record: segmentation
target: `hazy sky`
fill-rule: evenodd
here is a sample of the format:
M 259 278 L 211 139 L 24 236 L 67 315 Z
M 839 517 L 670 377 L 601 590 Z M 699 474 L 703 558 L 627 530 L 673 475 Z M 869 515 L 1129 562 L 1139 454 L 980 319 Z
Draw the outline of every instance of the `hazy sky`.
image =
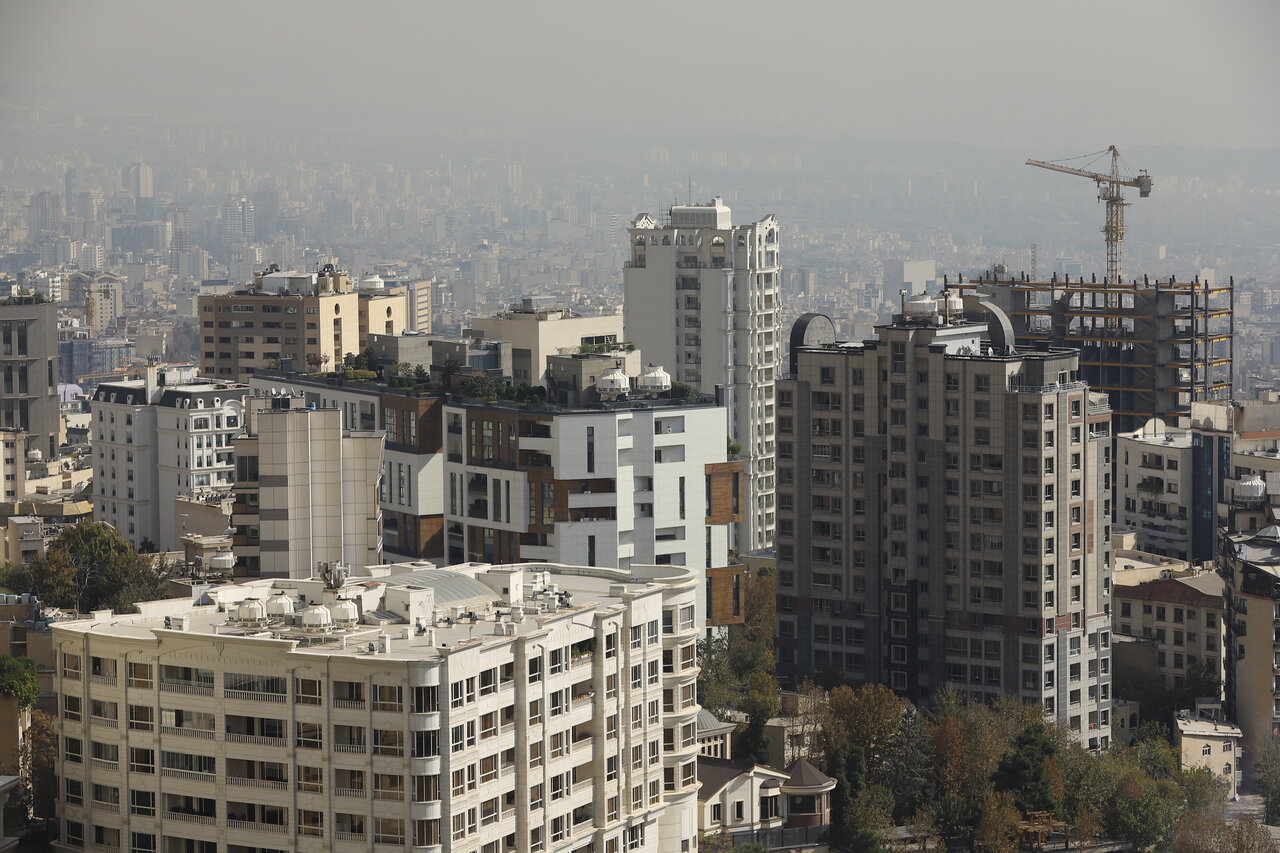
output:
M 563 0 L 437 3 L 426 0 L 220 0 L 206 4 L 179 0 L 0 0 L 0 101 L 75 105 L 85 110 L 191 116 L 203 113 L 244 126 L 283 117 L 359 121 L 409 136 L 424 128 L 512 126 L 543 134 L 641 133 L 652 138 L 748 134 L 949 140 L 1054 154 L 1150 144 L 1280 148 L 1280 49 L 1280 2 L 1273 0 L 1033 0 L 761 2 Z

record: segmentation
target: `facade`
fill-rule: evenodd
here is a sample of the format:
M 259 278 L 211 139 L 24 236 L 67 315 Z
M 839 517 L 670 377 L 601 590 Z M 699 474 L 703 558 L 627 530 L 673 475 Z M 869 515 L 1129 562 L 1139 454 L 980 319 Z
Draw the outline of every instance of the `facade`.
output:
M 741 552 L 772 546 L 775 526 L 774 485 L 774 384 L 781 351 L 777 318 L 780 307 L 781 265 L 778 221 L 772 214 L 755 223 L 734 226 L 730 209 L 717 197 L 706 205 L 671 206 L 668 217 L 661 222 L 643 213 L 629 224 L 630 256 L 624 271 L 626 339 L 640 348 L 647 361 L 665 366 L 675 381 L 688 384 L 701 394 L 722 393 L 730 413 L 729 436 L 740 445 L 747 475 L 747 506 L 734 545 Z
M 1256 768 L 1250 762 L 1261 756 L 1280 734 L 1280 676 L 1276 672 L 1277 658 L 1275 639 L 1280 628 L 1280 528 L 1273 524 L 1251 533 L 1225 534 L 1221 541 L 1219 565 L 1227 584 L 1226 640 L 1227 644 L 1227 718 L 1235 721 L 1242 729 L 1244 770 L 1247 779 L 1253 779 Z
M 53 849 L 109 848 L 232 853 L 376 849 L 463 853 L 482 850 L 692 852 L 698 824 L 695 574 L 675 566 L 630 573 L 598 568 L 539 565 L 433 567 L 428 566 L 375 567 L 361 577 L 256 582 L 212 590 L 213 604 L 194 606 L 186 600 L 143 603 L 140 614 L 57 623 L 60 750 L 56 772 L 65 789 L 57 804 L 62 836 Z
M 1179 770 L 1205 769 L 1229 783 L 1225 799 L 1233 801 L 1237 799 L 1242 776 L 1240 768 L 1242 732 L 1240 728 L 1231 724 L 1212 720 L 1178 718 L 1175 722 L 1175 744 L 1179 757 Z
M 466 336 L 510 342 L 512 351 L 512 378 L 516 384 L 545 385 L 547 381 L 547 358 L 565 351 L 579 351 L 582 347 L 620 343 L 624 335 L 624 323 L 622 314 L 580 315 L 548 297 L 525 297 L 520 303 L 511 305 L 508 311 L 491 316 L 474 318 Z
M 243 432 L 248 386 L 196 378 L 191 368 L 147 368 L 145 378 L 99 384 L 90 402 L 94 519 L 111 524 L 136 547 L 149 540 L 159 551 L 178 550 L 181 526 L 174 503 L 180 498 L 219 503 L 232 489 L 235 470 L 233 440 Z
M 769 848 L 783 846 L 791 850 L 814 848 L 830 822 L 830 794 L 838 782 L 819 771 L 805 759 L 798 759 L 784 772 L 765 765 L 703 757 L 698 761 L 699 793 L 699 832 L 728 835 L 735 846 L 751 842 L 770 841 Z
M 1162 578 L 1125 586 L 1118 581 L 1113 587 L 1114 605 L 1115 667 L 1119 675 L 1129 668 L 1155 672 L 1169 689 L 1181 689 L 1190 673 L 1201 673 L 1220 682 L 1224 680 L 1226 655 L 1224 619 L 1225 604 L 1223 579 L 1213 572 L 1205 572 L 1194 576 Z M 1129 659 L 1129 646 L 1134 646 L 1135 658 Z
M 309 578 L 320 564 L 368 565 L 382 562 L 381 516 L 378 499 L 383 460 L 384 432 L 376 430 L 343 429 L 341 412 L 333 408 L 300 408 L 301 401 L 294 397 L 254 398 L 249 402 L 253 409 L 250 432 L 234 440 L 235 480 L 232 513 L 237 574 L 273 578 Z
M 198 300 L 202 339 L 201 370 L 205 375 L 244 382 L 258 370 L 277 367 L 284 358 L 313 370 L 338 369 L 345 354 L 362 352 L 367 345 L 369 332 L 397 335 L 405 329 L 407 303 L 403 290 L 355 291 L 346 273 L 328 266 L 318 273 L 273 270 L 256 274 L 253 288 L 222 295 L 201 295 Z
M 124 292 L 125 278 L 105 271 L 87 270 L 70 273 L 64 280 L 64 289 L 72 315 L 83 320 L 85 328 L 95 337 L 105 336 L 116 324 L 116 320 L 124 315 Z
M 832 323 L 820 315 L 803 316 L 792 333 L 792 378 L 779 383 L 779 520 L 777 552 L 780 673 L 795 680 L 824 669 L 851 680 L 881 682 L 918 703 L 947 682 L 977 701 L 1003 691 L 1037 703 L 1091 747 L 1106 747 L 1110 731 L 1110 409 L 1080 378 L 1076 352 L 1046 347 L 1029 352 L 1014 349 L 1007 318 L 987 304 L 946 294 L 906 301 L 906 312 L 878 329 L 880 338 L 860 344 L 835 343 Z
M 928 260 L 905 261 L 901 260 L 889 260 L 884 262 L 882 299 L 889 304 L 899 304 L 902 292 L 908 297 L 925 295 L 934 287 L 937 275 L 935 261 Z
M 1153 417 L 1174 423 L 1190 414 L 1193 401 L 1224 400 L 1231 396 L 1234 323 L 1234 286 L 1198 278 L 1191 282 L 1148 280 L 1104 284 L 1059 278 L 1038 282 L 991 273 L 977 280 L 958 284 L 959 289 L 989 291 L 994 302 L 1010 316 L 1019 344 L 1029 345 L 1042 340 L 1055 347 L 1079 347 L 1082 378 L 1094 389 L 1109 393 L 1117 433 L 1131 432 Z
M 3 478 L 3 487 L 0 491 L 4 501 L 18 501 L 27 495 L 27 477 L 26 436 L 23 431 L 15 429 L 0 429 L 0 474 Z
M 25 432 L 21 456 L 37 450 L 47 459 L 57 458 L 61 444 L 58 390 L 57 306 L 38 297 L 18 296 L 0 301 L 0 429 Z
M 444 513 L 443 394 L 389 386 L 384 383 L 359 382 L 281 371 L 262 371 L 249 382 L 256 395 L 267 396 L 274 390 L 286 389 L 309 406 L 340 409 L 343 429 L 361 431 L 382 430 L 386 435 L 379 492 L 382 526 L 381 532 L 385 559 L 444 559 Z
M 729 533 L 742 512 L 742 463 L 727 461 L 725 446 L 726 410 L 721 406 L 672 400 L 618 400 L 595 408 L 529 410 L 513 403 L 451 402 L 445 405 L 445 497 L 446 559 L 452 563 L 466 560 L 510 562 L 533 560 L 620 568 L 649 564 L 685 565 L 701 571 L 729 565 Z

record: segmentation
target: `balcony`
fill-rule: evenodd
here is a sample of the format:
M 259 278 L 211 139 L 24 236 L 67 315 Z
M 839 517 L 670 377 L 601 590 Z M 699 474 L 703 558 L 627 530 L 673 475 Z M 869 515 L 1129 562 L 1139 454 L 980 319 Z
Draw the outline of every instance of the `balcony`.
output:
M 213 685 L 212 681 L 206 682 L 188 682 L 162 681 L 160 687 L 162 691 L 188 694 L 190 695 L 213 696 Z
M 287 825 L 235 819 L 228 818 L 226 822 L 227 828 L 272 833 L 285 833 L 288 829 Z
M 275 693 L 238 690 L 224 689 L 223 694 L 224 698 L 231 699 L 266 702 L 283 703 L 287 701 L 287 696 L 282 693 Z
M 164 811 L 164 818 L 178 821 L 198 824 L 212 826 L 216 824 L 216 816 L 174 811 Z
M 365 798 L 367 793 L 365 788 L 342 788 L 340 787 L 335 789 L 335 795 L 339 797 L 354 798 Z
M 362 698 L 358 699 L 333 699 L 333 708 L 355 710 L 364 710 L 366 706 L 365 700 Z
M 162 734 L 199 738 L 211 740 L 215 738 L 214 732 L 209 730 L 169 726 L 161 726 L 160 730 Z
M 276 747 L 284 747 L 286 744 L 286 739 L 281 737 L 270 737 L 232 732 L 226 732 L 224 738 L 226 742 L 245 743 L 249 744 Z
M 227 784 L 231 785 L 256 788 L 270 790 L 288 790 L 288 785 L 287 781 L 277 780 L 272 780 L 244 777 L 228 776 L 226 778 Z
M 358 754 L 367 754 L 367 744 L 339 743 L 335 743 L 333 746 L 335 752 Z
M 215 774 L 211 773 L 205 773 L 169 768 L 162 768 L 161 774 L 166 777 L 199 782 L 213 782 L 215 779 Z

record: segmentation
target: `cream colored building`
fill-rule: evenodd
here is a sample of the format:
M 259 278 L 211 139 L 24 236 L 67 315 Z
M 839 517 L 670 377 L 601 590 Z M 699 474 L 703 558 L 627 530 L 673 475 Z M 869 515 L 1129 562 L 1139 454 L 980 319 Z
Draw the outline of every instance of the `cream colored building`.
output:
M 434 568 L 429 564 L 371 567 L 364 576 L 254 582 L 214 589 L 206 606 L 180 600 L 143 603 L 139 615 L 102 614 L 54 626 L 61 700 L 57 850 L 116 849 L 234 853 L 274 851 L 411 851 L 415 853 L 692 851 L 697 828 L 696 573 L 674 565 L 622 571 L 542 564 Z
M 1179 759 L 1179 769 L 1186 770 L 1204 768 L 1228 782 L 1229 786 L 1225 799 L 1233 799 L 1237 796 L 1241 779 L 1240 764 L 1242 732 L 1239 727 L 1229 723 L 1207 720 L 1178 718 L 1176 722 L 1175 738 Z
M 1226 658 L 1224 580 L 1212 571 L 1184 577 L 1169 576 L 1134 584 L 1121 583 L 1118 577 L 1112 589 L 1114 599 L 1113 628 L 1117 642 L 1114 654 L 1117 674 L 1129 668 L 1155 672 L 1169 689 L 1181 688 L 1189 675 L 1202 671 L 1222 682 L 1225 676 L 1224 662 Z
M 246 381 L 256 370 L 277 365 L 281 359 L 293 358 L 296 370 L 339 369 L 344 355 L 362 352 L 367 347 L 369 333 L 398 334 L 406 329 L 408 305 L 405 288 L 355 290 L 347 274 L 328 265 L 319 273 L 274 270 L 256 274 L 253 288 L 228 294 L 199 296 L 199 314 L 201 325 L 201 373 L 218 378 Z
M 381 509 L 378 501 L 385 433 L 381 431 L 344 429 L 339 408 L 293 408 L 302 400 L 286 397 L 268 400 L 257 396 L 248 400 L 251 411 L 250 433 L 235 440 L 236 482 L 233 491 L 232 521 L 238 574 L 265 577 L 308 578 L 321 563 L 374 564 L 382 562 Z M 273 403 L 282 407 L 258 408 Z
M 580 351 L 581 347 L 622 342 L 624 337 L 623 314 L 578 315 L 547 297 L 526 297 L 519 303 L 513 304 L 508 311 L 488 317 L 476 317 L 468 334 L 488 339 L 511 342 L 513 379 L 517 384 L 546 385 L 548 376 L 547 357 L 563 353 Z

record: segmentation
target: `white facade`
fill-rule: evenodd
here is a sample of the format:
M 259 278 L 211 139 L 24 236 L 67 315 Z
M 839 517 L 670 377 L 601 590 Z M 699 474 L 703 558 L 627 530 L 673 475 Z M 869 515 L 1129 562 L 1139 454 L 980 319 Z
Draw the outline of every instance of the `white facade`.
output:
M 249 394 L 248 385 L 196 380 L 191 369 L 151 371 L 146 379 L 100 384 L 91 403 L 94 519 L 111 524 L 136 547 L 147 539 L 162 551 L 179 550 L 174 499 L 219 500 L 229 494 L 234 481 L 233 439 L 244 431 L 244 400 Z
M 1151 419 L 1138 431 L 1117 435 L 1117 522 L 1134 529 L 1138 550 L 1184 560 L 1191 559 L 1192 549 L 1193 457 L 1192 434 L 1188 431 L 1169 428 L 1162 419 Z
M 677 567 L 654 567 L 645 573 L 546 565 L 433 567 L 424 564 L 373 568 L 349 581 L 263 580 L 214 590 L 215 604 L 195 606 L 183 600 L 143 603 L 139 614 L 58 623 L 54 637 L 57 662 L 61 839 L 53 850 L 118 849 L 244 853 L 248 851 L 412 850 L 418 853 L 692 851 L 698 828 L 695 575 Z
M 706 205 L 672 206 L 664 223 L 642 213 L 629 226 L 630 258 L 624 271 L 626 337 L 644 353 L 645 360 L 666 367 L 675 381 L 688 384 L 701 393 L 712 394 L 721 386 L 731 415 L 730 436 L 740 444 L 747 471 L 749 509 L 737 533 L 736 547 L 742 552 L 772 546 L 775 523 L 774 486 L 774 383 L 780 355 L 779 312 L 781 266 L 778 221 L 772 214 L 755 223 L 733 226 L 730 209 L 717 197 Z
M 471 453 L 465 443 L 472 434 L 510 413 L 492 407 L 453 405 L 445 406 L 447 457 L 445 464 L 445 526 L 449 559 L 485 557 L 472 551 L 475 542 L 494 543 L 505 558 L 493 532 L 504 532 L 519 540 L 518 559 L 629 569 L 633 565 L 669 564 L 708 569 L 728 565 L 730 524 L 707 524 L 707 466 L 726 462 L 726 408 L 707 405 L 657 406 L 655 401 L 645 406 L 610 410 L 566 410 L 543 414 L 536 425 L 514 436 L 519 457 L 515 465 Z M 552 506 L 562 488 L 567 491 L 567 516 Z
M 883 300 L 898 306 L 901 292 L 906 290 L 906 297 L 921 296 L 933 289 L 936 279 L 936 263 L 932 260 L 905 261 L 901 260 L 889 260 L 884 262 L 883 271 Z

